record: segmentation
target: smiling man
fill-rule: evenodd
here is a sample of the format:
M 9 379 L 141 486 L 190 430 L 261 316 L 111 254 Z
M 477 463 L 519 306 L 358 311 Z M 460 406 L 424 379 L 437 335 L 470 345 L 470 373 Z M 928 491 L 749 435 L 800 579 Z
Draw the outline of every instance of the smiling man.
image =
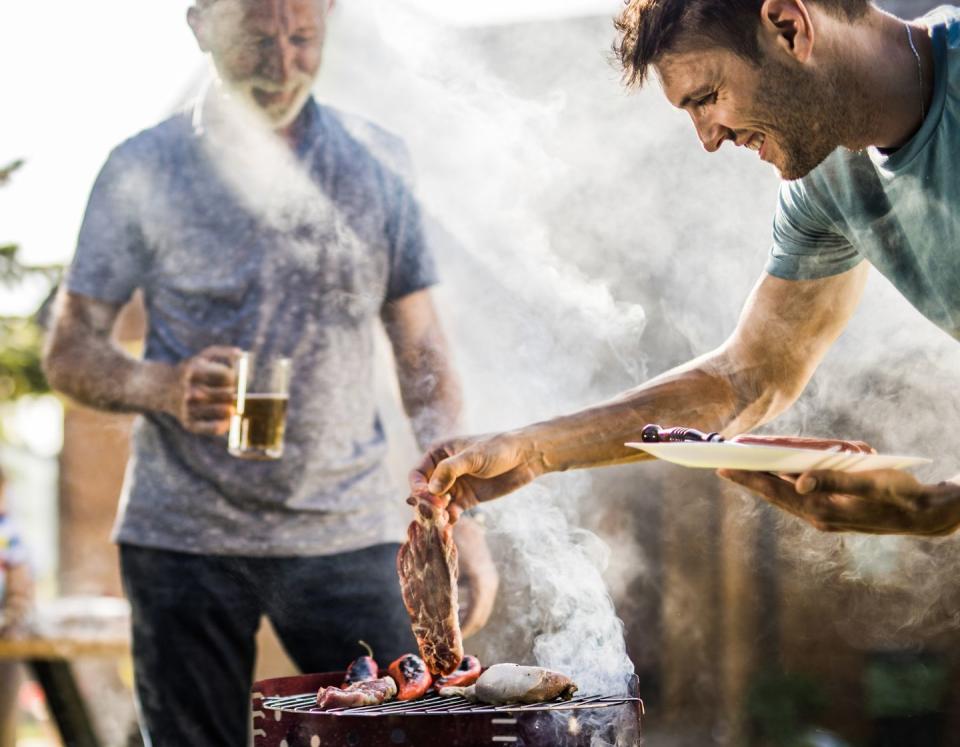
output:
M 721 347 L 599 406 L 501 434 L 443 442 L 431 449 L 410 476 L 414 493 L 449 494 L 455 514 L 461 509 L 512 491 L 543 473 L 639 460 L 641 453 L 625 447 L 650 422 L 693 426 L 730 435 L 746 432 L 773 419 L 796 400 L 827 351 L 846 326 L 861 297 L 869 264 L 876 266 L 926 317 L 960 340 L 960 10 L 944 7 L 916 21 L 904 21 L 860 0 L 631 0 L 616 23 L 621 35 L 615 47 L 629 85 L 640 85 L 655 71 L 670 102 L 688 112 L 703 146 L 713 153 L 726 141 L 752 149 L 783 176 L 768 265 L 748 300 L 735 330 Z M 960 526 L 960 478 L 926 486 L 900 470 L 857 474 L 819 472 L 786 478 L 760 473 L 722 472 L 822 530 L 945 535 Z
M 461 398 L 430 292 L 437 277 L 415 197 L 406 175 L 409 160 L 403 142 L 375 125 L 316 102 L 309 93 L 320 68 L 331 0 L 202 0 L 188 10 L 189 23 L 201 50 L 210 54 L 218 75 L 194 105 L 121 144 L 112 152 L 91 193 L 73 262 L 58 304 L 44 364 L 51 384 L 84 404 L 105 410 L 140 413 L 115 531 L 125 592 L 131 604 L 135 679 L 146 743 L 161 747 L 243 747 L 250 733 L 250 691 L 260 619 L 267 616 L 293 661 L 306 672 L 343 670 L 367 640 L 383 665 L 416 647 L 400 594 L 395 560 L 403 532 L 393 519 L 399 496 L 387 473 L 385 435 L 374 394 L 374 331 L 382 323 L 395 355 L 397 382 L 415 434 L 423 446 L 455 427 Z M 233 362 L 241 349 L 292 360 L 283 458 L 243 461 L 228 455 L 226 434 L 235 397 Z M 455 533 L 469 603 L 462 608 L 464 636 L 480 628 L 490 613 L 498 578 L 478 524 L 469 522 Z M 149 323 L 143 359 L 131 357 L 110 336 L 119 311 L 137 289 L 143 294 Z

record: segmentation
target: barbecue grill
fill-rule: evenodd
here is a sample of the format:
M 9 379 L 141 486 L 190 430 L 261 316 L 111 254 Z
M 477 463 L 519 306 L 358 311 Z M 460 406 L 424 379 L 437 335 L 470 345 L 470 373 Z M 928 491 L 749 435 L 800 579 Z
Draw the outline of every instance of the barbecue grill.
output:
M 580 695 L 570 700 L 530 705 L 492 706 L 472 703 L 461 697 L 442 697 L 433 693 L 413 701 L 395 701 L 377 705 L 321 711 L 316 706 L 316 692 L 322 686 L 341 685 L 344 675 L 342 671 L 262 680 L 253 685 L 253 723 L 255 747 L 387 747 L 394 745 L 417 747 L 474 747 L 496 745 L 531 747 L 587 747 L 597 743 L 620 747 L 634 747 L 640 744 L 640 719 L 643 709 L 636 676 L 630 676 L 627 696 Z

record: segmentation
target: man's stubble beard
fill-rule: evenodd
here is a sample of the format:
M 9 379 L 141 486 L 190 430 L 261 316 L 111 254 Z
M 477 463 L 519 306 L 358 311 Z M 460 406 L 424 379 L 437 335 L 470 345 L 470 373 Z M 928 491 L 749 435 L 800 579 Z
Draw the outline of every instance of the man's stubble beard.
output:
M 852 87 L 845 84 L 844 76 L 839 70 L 820 77 L 804 70 L 793 69 L 775 60 L 766 60 L 757 89 L 755 119 L 769 123 L 769 130 L 782 155 L 782 163 L 775 163 L 783 180 L 794 180 L 804 177 L 820 164 L 840 145 L 849 145 L 858 141 L 858 134 L 865 131 L 867 109 Z

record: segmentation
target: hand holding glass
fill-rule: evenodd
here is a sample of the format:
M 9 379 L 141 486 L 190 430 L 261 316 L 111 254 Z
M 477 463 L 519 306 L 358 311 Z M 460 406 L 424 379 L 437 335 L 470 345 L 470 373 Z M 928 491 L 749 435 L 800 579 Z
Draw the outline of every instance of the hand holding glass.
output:
M 268 357 L 244 351 L 236 362 L 237 386 L 234 413 L 231 417 L 228 439 L 228 452 L 235 457 L 250 459 L 279 459 L 283 453 L 291 362 L 290 358 Z

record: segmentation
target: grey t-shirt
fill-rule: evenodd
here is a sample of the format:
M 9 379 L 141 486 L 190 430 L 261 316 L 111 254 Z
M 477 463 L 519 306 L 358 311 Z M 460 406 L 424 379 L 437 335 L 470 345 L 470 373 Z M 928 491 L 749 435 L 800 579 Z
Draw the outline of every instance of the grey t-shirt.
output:
M 278 462 L 253 462 L 229 457 L 224 438 L 191 435 L 169 416 L 151 412 L 138 420 L 115 535 L 119 542 L 196 553 L 263 556 L 294 556 L 349 551 L 391 539 L 386 508 L 404 499 L 393 493 L 384 467 L 385 439 L 374 401 L 373 332 L 383 304 L 434 284 L 435 267 L 425 245 L 418 206 L 405 178 L 407 154 L 398 139 L 372 125 L 309 101 L 297 122 L 294 149 L 250 122 L 222 96 L 213 91 L 192 111 L 174 117 L 126 141 L 111 153 L 92 191 L 67 282 L 70 291 L 113 303 L 125 302 L 137 288 L 142 289 L 149 319 L 144 358 L 173 364 L 216 344 L 293 358 L 285 452 Z
M 960 339 L 960 129 L 960 9 L 943 6 L 924 16 L 923 21 L 930 31 L 934 56 L 934 92 L 931 106 L 919 131 L 901 148 L 887 156 L 873 148 L 857 153 L 839 148 L 804 179 L 782 184 L 774 226 L 773 244 L 767 272 L 784 279 L 815 279 L 845 272 L 865 258 L 878 268 L 918 310 L 955 338 Z

